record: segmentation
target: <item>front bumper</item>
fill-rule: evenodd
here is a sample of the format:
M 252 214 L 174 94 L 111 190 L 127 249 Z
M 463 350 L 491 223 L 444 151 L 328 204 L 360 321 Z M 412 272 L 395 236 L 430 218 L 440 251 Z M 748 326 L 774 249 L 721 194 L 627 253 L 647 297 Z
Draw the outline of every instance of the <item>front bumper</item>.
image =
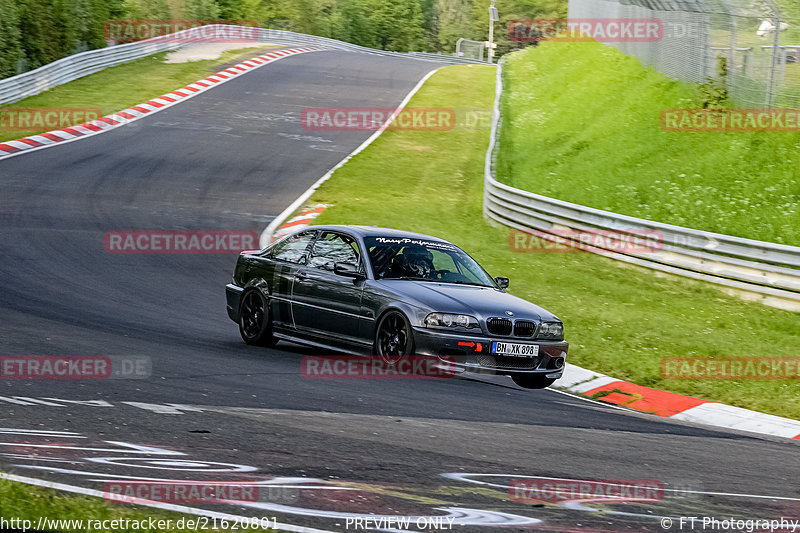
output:
M 517 374 L 541 374 L 548 378 L 559 378 L 563 375 L 569 343 L 562 341 L 546 341 L 514 337 L 493 337 L 481 335 L 465 335 L 413 327 L 416 355 L 438 356 L 442 361 L 452 365 L 462 372 L 471 372 L 508 375 Z M 539 356 L 531 357 L 506 356 L 491 353 L 492 341 L 531 344 L 539 345 Z

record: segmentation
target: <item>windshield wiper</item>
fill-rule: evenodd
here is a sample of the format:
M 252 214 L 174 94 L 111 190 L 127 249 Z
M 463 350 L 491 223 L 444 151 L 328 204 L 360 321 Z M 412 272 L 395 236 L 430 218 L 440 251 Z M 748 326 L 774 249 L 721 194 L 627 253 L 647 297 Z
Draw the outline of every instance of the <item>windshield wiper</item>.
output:
M 484 287 L 491 287 L 490 285 L 486 285 L 472 282 L 454 281 L 442 281 L 442 283 L 446 283 L 459 284 L 475 286 Z
M 425 281 L 434 283 L 457 284 L 468 285 L 481 287 L 485 287 L 489 288 L 492 286 L 476 283 L 471 282 L 455 281 L 447 281 L 414 276 L 400 276 L 396 277 L 385 277 L 380 279 L 393 280 L 402 280 Z

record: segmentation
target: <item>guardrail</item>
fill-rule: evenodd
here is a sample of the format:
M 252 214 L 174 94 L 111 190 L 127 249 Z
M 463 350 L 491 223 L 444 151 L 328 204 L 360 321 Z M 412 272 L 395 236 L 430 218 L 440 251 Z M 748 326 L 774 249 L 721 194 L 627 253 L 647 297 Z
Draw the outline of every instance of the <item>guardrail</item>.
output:
M 442 54 L 422 52 L 395 52 L 373 49 L 333 39 L 281 30 L 268 29 L 262 28 L 259 32 L 259 41 L 300 46 L 311 46 L 322 49 L 339 50 L 383 55 L 397 57 L 411 58 L 442 63 L 461 64 L 487 64 L 482 61 Z
M 192 37 L 200 32 L 190 29 L 168 35 L 132 43 L 112 46 L 80 53 L 61 59 L 31 71 L 6 79 L 0 80 L 0 104 L 10 103 L 43 92 L 59 85 L 99 71 L 108 67 L 117 65 L 164 51 L 173 50 L 192 43 L 196 40 L 207 42 L 203 37 Z M 481 62 L 447 55 L 416 52 L 402 53 L 376 50 L 332 39 L 286 31 L 260 28 L 257 37 L 258 42 L 290 45 L 311 46 L 322 49 L 338 50 L 411 58 L 442 63 L 460 64 Z M 203 28 L 238 28 L 230 25 L 208 25 Z
M 0 104 L 13 102 L 42 92 L 62 84 L 99 71 L 108 67 L 117 65 L 164 51 L 178 48 L 181 43 L 157 42 L 137 42 L 88 51 L 69 56 L 43 66 L 37 69 L 12 77 L 0 80 Z
M 655 222 L 583 206 L 521 190 L 499 182 L 495 173 L 499 130 L 502 124 L 500 107 L 503 85 L 501 60 L 497 70 L 497 82 L 490 143 L 485 164 L 484 217 L 562 245 L 571 245 L 612 258 L 652 269 L 723 285 L 732 293 L 779 308 L 800 311 L 800 247 L 789 246 L 720 234 Z M 619 239 L 606 239 L 610 231 L 621 239 L 638 239 L 636 249 L 620 252 Z M 643 231 L 655 233 L 660 239 L 646 241 L 640 239 Z M 587 234 L 592 246 L 587 246 L 584 239 Z

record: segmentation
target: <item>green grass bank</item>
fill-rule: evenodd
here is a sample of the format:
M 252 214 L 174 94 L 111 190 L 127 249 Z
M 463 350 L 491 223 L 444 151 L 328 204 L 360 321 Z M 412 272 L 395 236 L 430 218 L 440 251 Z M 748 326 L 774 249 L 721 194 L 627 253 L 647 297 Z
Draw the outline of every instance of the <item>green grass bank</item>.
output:
M 545 306 L 565 321 L 571 362 L 641 384 L 788 417 L 800 419 L 800 381 L 679 381 L 662 379 L 659 364 L 663 357 L 755 356 L 796 356 L 800 331 L 796 314 L 729 297 L 712 285 L 674 277 L 657 277 L 652 271 L 625 266 L 611 259 L 587 253 L 518 253 L 509 244 L 509 229 L 487 225 L 482 216 L 483 164 L 489 136 L 487 129 L 457 129 L 443 132 L 389 130 L 337 172 L 317 192 L 311 201 L 332 204 L 315 222 L 320 224 L 331 223 L 379 225 L 426 233 L 449 239 L 467 250 L 494 275 L 509 275 L 512 293 Z M 487 66 L 447 66 L 432 77 L 408 105 L 412 107 L 490 107 L 493 101 L 495 69 Z

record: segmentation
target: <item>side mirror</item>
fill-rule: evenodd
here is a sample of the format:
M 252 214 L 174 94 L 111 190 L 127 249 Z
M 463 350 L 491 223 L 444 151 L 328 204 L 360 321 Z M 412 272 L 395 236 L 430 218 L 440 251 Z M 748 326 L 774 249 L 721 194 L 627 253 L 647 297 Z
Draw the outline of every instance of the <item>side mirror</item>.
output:
M 509 287 L 510 281 L 508 277 L 498 276 L 494 278 L 494 280 L 499 287 L 501 289 L 505 289 Z
M 335 274 L 356 279 L 365 279 L 365 275 L 359 271 L 357 264 L 338 262 L 334 264 L 334 272 Z

